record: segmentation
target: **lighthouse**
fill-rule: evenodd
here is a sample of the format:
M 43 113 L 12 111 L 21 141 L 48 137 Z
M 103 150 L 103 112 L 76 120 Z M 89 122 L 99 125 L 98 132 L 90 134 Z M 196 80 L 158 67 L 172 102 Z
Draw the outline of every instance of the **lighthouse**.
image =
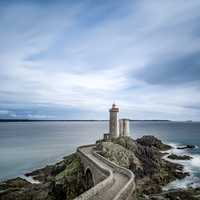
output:
M 109 132 L 112 138 L 116 138 L 119 137 L 119 123 L 118 116 L 119 108 L 114 104 L 113 104 L 111 109 L 109 110 L 110 114 L 110 122 L 109 127 L 110 131 Z
M 129 125 L 129 119 L 118 119 L 119 108 L 114 104 L 113 104 L 111 109 L 109 109 L 110 116 L 109 125 L 109 133 L 104 133 L 103 137 L 104 141 L 110 141 L 115 138 L 122 137 L 128 137 L 130 136 Z

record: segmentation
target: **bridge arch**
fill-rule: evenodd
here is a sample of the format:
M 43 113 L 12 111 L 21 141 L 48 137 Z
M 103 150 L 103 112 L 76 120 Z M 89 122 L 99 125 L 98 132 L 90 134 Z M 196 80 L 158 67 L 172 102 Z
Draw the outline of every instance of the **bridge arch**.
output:
M 86 188 L 87 190 L 93 187 L 94 187 L 95 183 L 93 175 L 91 170 L 88 166 L 85 171 L 85 176 Z

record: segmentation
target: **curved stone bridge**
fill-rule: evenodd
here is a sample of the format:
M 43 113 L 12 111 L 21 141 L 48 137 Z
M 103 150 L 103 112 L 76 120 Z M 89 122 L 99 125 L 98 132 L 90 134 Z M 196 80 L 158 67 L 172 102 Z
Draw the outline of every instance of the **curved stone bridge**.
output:
M 78 148 L 77 151 L 81 159 L 81 161 L 84 167 L 86 179 L 86 183 L 88 190 L 81 195 L 74 199 L 77 200 L 126 200 L 135 199 L 133 195 L 135 189 L 135 185 L 134 174 L 129 170 L 125 168 L 121 167 L 110 161 L 105 158 L 96 152 L 96 145 L 88 145 L 84 146 Z

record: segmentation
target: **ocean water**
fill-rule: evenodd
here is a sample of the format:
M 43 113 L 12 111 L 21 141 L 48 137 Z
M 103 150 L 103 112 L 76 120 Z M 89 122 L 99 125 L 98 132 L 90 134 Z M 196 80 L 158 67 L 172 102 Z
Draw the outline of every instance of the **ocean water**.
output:
M 25 173 L 60 160 L 64 156 L 74 152 L 79 145 L 94 143 L 96 140 L 101 138 L 104 133 L 108 132 L 108 122 L 102 122 L 10 122 L 8 123 L 4 122 L 0 123 L 0 180 L 21 176 Z M 153 135 L 167 143 L 169 143 L 174 146 L 173 152 L 179 154 L 185 154 L 190 155 L 194 158 L 189 161 L 177 161 L 185 165 L 185 170 L 190 172 L 192 175 L 183 180 L 170 183 L 165 189 L 180 187 L 193 186 L 193 187 L 200 186 L 200 123 L 190 122 L 131 122 L 130 126 L 131 132 L 131 136 L 135 139 L 144 135 Z M 191 144 L 196 145 L 196 148 L 192 150 L 176 150 L 177 145 Z

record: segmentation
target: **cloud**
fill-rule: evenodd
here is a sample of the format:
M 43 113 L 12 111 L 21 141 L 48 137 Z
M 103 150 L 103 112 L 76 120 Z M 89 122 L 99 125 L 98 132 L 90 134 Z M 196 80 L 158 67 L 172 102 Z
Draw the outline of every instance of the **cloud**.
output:
M 7 110 L 0 110 L 0 115 L 4 115 L 9 113 L 9 111 Z
M 0 119 L 3 118 L 15 118 L 16 116 L 16 115 L 13 111 L 7 110 L 0 110 Z
M 159 66 L 153 63 L 151 67 L 150 65 L 151 70 L 148 68 L 145 69 L 140 71 L 138 75 L 140 79 L 142 79 L 152 84 L 165 84 L 174 86 L 174 84 L 179 84 L 188 82 L 188 83 L 197 81 L 196 82 L 198 87 L 199 83 L 200 65 L 200 57 L 199 59 L 200 50 L 199 52 L 180 57 L 176 57 L 166 61 L 160 61 Z
M 149 2 L 145 1 L 131 1 L 127 0 L 115 2 L 111 1 L 95 3 L 88 1 L 66 2 L 62 0 L 58 3 L 49 1 L 42 3 L 38 1 L 22 1 L 18 3 L 7 3 L 0 6 L 1 15 L 0 42 L 0 78 L 1 82 L 0 93 L 0 110 L 10 109 L 17 110 L 17 116 L 53 116 L 59 118 L 59 116 L 70 118 L 70 114 L 75 118 L 107 118 L 107 107 L 115 100 L 122 108 L 122 114 L 134 118 L 166 118 L 178 120 L 192 119 L 197 120 L 200 116 L 198 107 L 200 100 L 198 93 L 199 87 L 199 54 L 200 50 L 198 21 L 200 17 L 199 11 L 200 7 L 200 2 L 196 0 L 183 3 L 179 0 Z M 41 112 L 37 111 L 42 108 Z M 61 110 L 65 111 L 65 115 Z

